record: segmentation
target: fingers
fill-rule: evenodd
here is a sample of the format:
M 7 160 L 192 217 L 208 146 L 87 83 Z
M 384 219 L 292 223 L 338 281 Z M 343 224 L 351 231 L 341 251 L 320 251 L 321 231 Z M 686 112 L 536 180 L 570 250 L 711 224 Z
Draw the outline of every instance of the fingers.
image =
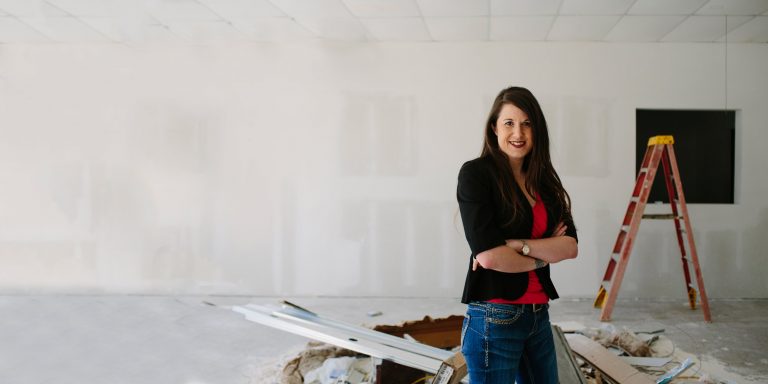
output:
M 477 270 L 477 267 L 479 264 L 478 260 L 476 258 L 474 259 L 473 260 L 472 270 L 475 271 Z
M 567 227 L 563 222 L 560 222 L 556 227 L 553 232 L 553 233 L 552 237 L 557 237 L 562 236 L 565 234 Z

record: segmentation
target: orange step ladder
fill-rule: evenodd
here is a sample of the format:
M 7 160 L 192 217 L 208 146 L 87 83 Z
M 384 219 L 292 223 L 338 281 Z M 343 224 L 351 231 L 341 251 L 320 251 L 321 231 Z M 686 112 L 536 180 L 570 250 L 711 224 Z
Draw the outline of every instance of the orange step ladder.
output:
M 711 322 L 710 310 L 696 249 L 673 146 L 674 140 L 672 136 L 655 136 L 650 138 L 629 204 L 610 259 L 594 304 L 595 308 L 602 308 L 600 321 L 609 321 L 628 262 L 641 219 L 670 219 L 674 220 L 678 243 L 681 251 L 683 268 L 687 293 L 691 309 L 696 309 L 697 293 L 696 289 L 692 284 L 688 263 L 692 263 L 696 276 L 696 284 L 700 292 L 702 310 L 706 322 Z M 650 191 L 660 162 L 663 164 L 664 177 L 672 213 L 668 214 L 643 215 Z M 687 240 L 690 254 L 689 260 L 684 242 L 683 234 Z M 685 227 L 681 229 L 681 219 Z

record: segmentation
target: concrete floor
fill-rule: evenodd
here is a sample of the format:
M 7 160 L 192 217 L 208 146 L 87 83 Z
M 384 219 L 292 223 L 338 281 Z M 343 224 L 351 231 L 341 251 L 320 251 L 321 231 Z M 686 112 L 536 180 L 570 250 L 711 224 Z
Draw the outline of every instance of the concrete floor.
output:
M 26 384 L 31 383 L 139 383 L 144 384 L 265 383 L 264 375 L 279 362 L 302 348 L 307 339 L 252 323 L 229 309 L 231 305 L 277 303 L 278 298 L 218 297 L 97 296 L 0 296 L 0 383 Z M 620 301 L 614 311 L 612 325 L 633 330 L 662 329 L 675 346 L 692 354 L 703 363 L 703 371 L 728 382 L 749 383 L 767 383 L 768 376 L 768 300 L 718 300 L 711 303 L 713 323 L 706 324 L 700 311 L 690 311 L 683 302 L 671 301 Z M 327 317 L 358 324 L 395 324 L 401 321 L 419 319 L 427 314 L 437 317 L 463 313 L 464 307 L 455 299 L 290 298 L 296 303 Z M 554 322 L 576 322 L 591 327 L 600 327 L 599 312 L 591 307 L 591 300 L 560 299 L 552 303 L 551 316 Z M 369 311 L 381 311 L 383 315 L 371 318 L 366 315 Z M 213 302 L 218 306 L 206 305 L 203 301 Z

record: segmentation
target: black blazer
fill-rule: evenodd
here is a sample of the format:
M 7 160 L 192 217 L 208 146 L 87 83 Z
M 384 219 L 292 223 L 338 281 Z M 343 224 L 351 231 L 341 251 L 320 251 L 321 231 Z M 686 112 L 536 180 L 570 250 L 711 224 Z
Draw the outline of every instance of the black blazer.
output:
M 525 292 L 528 285 L 528 273 L 504 273 L 479 267 L 475 272 L 471 270 L 473 258 L 479 253 L 506 244 L 505 239 L 530 239 L 533 222 L 533 213 L 530 204 L 523 204 L 524 208 L 515 222 L 508 224 L 512 213 L 503 207 L 501 194 L 497 187 L 499 171 L 491 156 L 485 156 L 466 162 L 461 168 L 458 178 L 457 196 L 464 230 L 471 251 L 462 299 L 462 303 L 500 298 L 511 300 L 519 299 Z M 567 226 L 566 235 L 578 240 L 573 220 L 564 210 L 549 191 L 538 191 L 547 210 L 547 227 L 543 237 L 549 237 L 558 223 L 562 220 Z M 550 278 L 550 267 L 548 265 L 535 271 L 549 299 L 555 299 L 559 296 Z M 522 194 L 520 188 L 515 184 L 515 193 Z

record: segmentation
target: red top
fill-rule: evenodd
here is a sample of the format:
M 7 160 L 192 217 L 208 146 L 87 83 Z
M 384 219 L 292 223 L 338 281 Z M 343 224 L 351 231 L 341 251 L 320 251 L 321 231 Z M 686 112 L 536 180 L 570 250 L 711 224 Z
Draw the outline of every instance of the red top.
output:
M 487 302 L 505 304 L 544 304 L 548 302 L 549 298 L 544 290 L 534 270 L 528 272 L 528 276 L 529 280 L 526 292 L 519 298 L 515 300 L 509 300 L 497 298 L 489 300 Z M 547 226 L 547 215 L 546 208 L 539 194 L 536 195 L 537 200 L 532 209 L 533 211 L 533 221 L 531 239 L 537 239 L 543 236 Z

